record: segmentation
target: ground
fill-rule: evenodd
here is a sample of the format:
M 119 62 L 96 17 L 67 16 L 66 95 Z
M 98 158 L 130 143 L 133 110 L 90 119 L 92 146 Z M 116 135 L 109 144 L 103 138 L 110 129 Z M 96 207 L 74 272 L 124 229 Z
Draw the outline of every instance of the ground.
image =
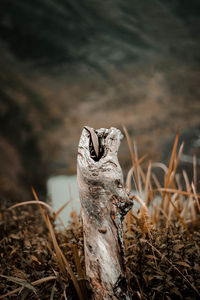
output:
M 1 205 L 0 218 L 0 267 L 1 271 L 0 290 L 0 299 L 78 299 L 78 297 L 69 273 L 65 277 L 57 258 L 57 253 L 53 245 L 53 241 L 45 222 L 41 216 L 41 212 L 36 204 L 24 206 L 8 210 L 9 203 Z M 199 259 L 200 251 L 200 219 L 194 224 L 189 226 L 189 230 L 192 236 L 192 241 L 177 220 L 173 220 L 173 225 L 166 229 L 154 229 L 150 227 L 147 229 L 139 223 L 132 221 L 131 229 L 125 231 L 126 260 L 127 274 L 128 281 L 131 293 L 135 299 L 197 299 L 200 291 L 200 263 Z M 58 243 L 72 269 L 78 281 L 85 300 L 91 293 L 91 288 L 88 282 L 80 278 L 80 268 L 78 268 L 77 259 L 82 266 L 81 270 L 84 272 L 84 262 L 82 228 L 81 224 L 75 214 L 72 214 L 72 221 L 66 229 L 56 230 L 54 224 L 53 226 Z M 50 219 L 53 225 L 54 223 L 53 215 Z M 12 293 L 16 288 L 16 292 Z

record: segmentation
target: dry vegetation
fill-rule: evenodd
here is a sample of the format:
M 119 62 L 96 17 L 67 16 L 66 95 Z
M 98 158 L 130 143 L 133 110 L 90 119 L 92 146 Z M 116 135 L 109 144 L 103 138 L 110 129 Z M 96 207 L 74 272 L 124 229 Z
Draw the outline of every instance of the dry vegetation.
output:
M 199 196 L 196 189 L 198 180 L 197 175 L 196 160 L 194 156 L 194 175 L 191 183 L 185 171 L 180 175 L 176 173 L 183 146 L 177 149 L 179 135 L 176 135 L 170 162 L 168 167 L 161 164 L 150 163 L 145 174 L 142 168 L 142 163 L 146 157 L 138 158 L 136 145 L 133 152 L 128 134 L 125 128 L 132 161 L 132 167 L 127 177 L 126 188 L 130 190 L 134 188 L 138 192 L 130 195 L 139 204 L 139 208 L 128 213 L 124 223 L 124 239 L 126 250 L 127 276 L 130 289 L 134 299 L 199 299 L 200 293 L 200 234 L 199 230 L 200 220 L 200 214 Z M 85 274 L 82 229 L 81 219 L 72 211 L 72 222 L 62 230 L 55 229 L 54 220 L 59 217 L 59 212 L 54 212 L 48 204 L 40 202 L 34 190 L 35 201 L 22 203 L 9 208 L 1 205 L 0 224 L 0 267 L 1 271 L 0 292 L 0 299 L 56 299 L 89 299 L 91 290 Z M 155 167 L 162 168 L 164 173 L 164 186 L 159 182 L 154 172 Z M 185 183 L 183 187 L 180 179 L 181 175 Z M 160 201 L 156 200 L 159 195 Z M 130 187 L 133 181 L 134 186 Z

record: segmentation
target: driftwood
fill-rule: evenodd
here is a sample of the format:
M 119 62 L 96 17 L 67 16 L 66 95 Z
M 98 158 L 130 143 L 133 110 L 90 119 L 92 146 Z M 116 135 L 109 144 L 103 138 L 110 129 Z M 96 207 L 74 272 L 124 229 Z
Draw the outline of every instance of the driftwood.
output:
M 122 171 L 117 157 L 120 142 L 123 137 L 119 129 L 114 128 L 106 129 L 102 128 L 96 131 L 89 127 L 84 127 L 82 133 L 79 144 L 77 164 L 78 182 L 82 211 L 84 238 L 86 273 L 90 280 L 93 292 L 92 299 L 98 300 L 101 299 L 130 299 L 127 285 L 125 267 L 122 222 L 124 217 L 133 204 L 124 188 Z

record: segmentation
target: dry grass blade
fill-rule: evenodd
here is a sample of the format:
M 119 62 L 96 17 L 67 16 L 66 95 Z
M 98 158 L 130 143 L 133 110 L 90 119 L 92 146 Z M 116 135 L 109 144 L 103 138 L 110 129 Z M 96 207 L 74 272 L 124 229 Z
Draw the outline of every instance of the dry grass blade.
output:
M 191 187 L 189 181 L 189 179 L 185 170 L 183 170 L 183 175 L 186 185 L 187 192 L 189 193 L 188 198 L 188 200 L 187 200 L 185 205 L 181 213 L 181 215 L 183 218 L 184 219 L 185 219 L 189 212 L 189 204 L 190 204 L 192 200 L 191 191 Z
M 162 196 L 162 194 L 160 190 L 162 187 L 157 177 L 154 173 L 152 173 L 152 177 L 156 186 L 158 191 L 159 191 L 161 196 Z
M 193 156 L 193 179 L 195 190 L 197 186 L 197 159 L 195 153 Z
M 48 217 L 47 218 L 47 224 L 50 234 L 53 244 L 55 252 L 56 252 L 56 257 L 58 265 L 64 277 L 67 277 L 67 272 L 65 268 L 65 266 L 61 257 L 59 249 L 60 249 L 57 242 L 53 228 Z
M 168 217 L 166 220 L 166 228 L 168 228 L 169 224 L 169 220 L 171 220 L 174 212 L 173 206 L 169 206 L 168 215 L 165 213 L 166 217 L 167 215 Z M 177 201 L 180 196 L 177 194 L 175 194 L 170 198 L 171 202 L 169 203 L 173 202 L 173 203 L 177 202 Z M 177 211 L 179 211 L 178 209 L 177 207 Z
M 132 199 L 134 199 L 139 203 L 140 203 L 142 208 L 144 209 L 148 216 L 149 216 L 148 208 L 147 207 L 143 200 L 144 199 L 142 199 L 138 196 L 131 196 Z
M 177 203 L 177 207 L 179 211 L 182 211 L 183 209 L 184 202 L 185 196 L 181 195 L 180 194 L 176 202 Z M 179 190 L 183 190 L 183 188 L 181 182 L 180 174 L 176 174 L 175 179 L 177 186 Z
M 38 204 L 45 207 L 51 212 L 52 212 L 53 216 L 53 220 L 54 219 L 59 216 L 57 215 L 61 212 L 60 211 L 55 212 L 55 210 L 48 204 L 44 202 L 39 200 L 37 196 L 37 200 L 26 201 L 18 203 L 8 208 L 10 210 L 15 208 L 18 207 L 31 204 L 35 204 L 39 205 Z M 59 218 L 60 223 L 64 226 L 64 225 L 61 219 Z M 62 210 L 63 209 L 63 205 L 62 207 L 58 210 Z M 46 222 L 46 219 L 43 220 Z M 65 205 L 66 207 L 66 204 Z M 45 212 L 44 213 L 45 215 Z
M 47 225 L 49 230 L 56 254 L 56 258 L 61 271 L 65 277 L 66 275 L 67 277 L 67 272 L 68 272 L 73 282 L 79 298 L 80 300 L 84 300 L 77 280 L 72 270 L 70 265 L 64 256 L 57 242 L 54 231 L 48 216 L 46 216 L 47 221 Z
M 126 188 L 130 193 L 131 189 L 131 181 L 133 173 L 133 168 L 132 166 L 128 172 L 126 179 L 126 183 L 125 186 Z
M 192 193 L 188 192 L 175 189 L 167 188 L 159 188 L 156 190 L 161 191 L 162 191 L 170 193 L 176 193 L 186 196 L 191 196 L 195 197 L 196 196 Z M 200 195 L 196 195 L 197 198 L 200 199 Z
M 142 169 L 142 168 L 139 164 L 138 166 L 138 170 L 144 184 L 145 185 L 146 184 L 146 180 L 144 172 Z
M 50 277 L 46 277 L 35 281 L 30 283 L 33 286 L 35 286 L 51 280 L 55 280 L 56 278 L 56 276 L 48 276 Z M 4 298 L 13 294 L 15 294 L 21 291 L 21 287 L 19 288 L 17 288 L 3 295 L 0 295 L 0 299 L 6 299 Z M 0 275 L 2 277 L 7 277 L 5 276 L 4 276 Z
M 165 182 L 165 188 L 167 188 L 169 184 L 170 180 L 171 172 L 172 174 L 173 165 L 175 161 L 175 157 L 178 144 L 179 136 L 179 132 L 177 132 L 174 143 L 171 156 L 170 159 L 169 167 L 167 175 Z
M 168 173 L 168 169 L 166 165 L 162 163 L 158 162 L 153 162 L 152 165 L 152 167 L 157 168 L 161 168 L 164 172 L 166 175 Z
M 170 159 L 168 171 L 165 179 L 164 187 L 165 189 L 168 188 L 170 180 L 171 174 L 173 169 L 173 165 L 175 160 L 175 156 L 178 144 L 179 134 L 179 132 L 177 132 L 174 143 L 171 156 Z M 166 196 L 166 192 L 164 192 L 162 198 L 160 206 L 161 209 L 163 209 L 165 201 Z M 162 210 L 159 210 L 158 215 L 158 220 L 160 217 L 160 211 Z M 170 200 L 169 201 L 169 196 L 168 199 L 168 204 Z M 167 211 L 166 213 L 168 214 Z
M 33 187 L 32 186 L 32 191 L 36 201 L 37 201 L 37 202 L 39 206 L 39 208 L 41 212 L 43 219 L 46 224 L 47 228 L 48 228 L 47 220 L 45 211 L 44 210 L 41 205 L 38 197 Z
M 79 278 L 84 278 L 84 273 L 81 266 L 80 259 L 78 253 L 77 245 L 75 244 L 72 245 L 75 261 L 75 263 L 77 271 Z
M 193 190 L 195 200 L 199 211 L 200 213 L 200 206 L 196 191 L 196 189 L 194 184 L 193 181 L 191 185 Z
M 174 166 L 173 170 L 172 175 L 170 178 L 169 185 L 172 183 L 174 187 L 175 185 L 173 184 L 174 180 L 175 176 L 176 176 L 176 172 L 180 158 L 181 157 L 184 145 L 184 142 L 183 142 L 180 147 L 179 150 L 177 157 L 174 162 Z
M 68 202 L 64 203 L 60 208 L 60 210 L 59 208 L 57 212 L 55 212 L 53 219 L 55 220 L 57 217 L 61 212 L 70 202 L 69 200 Z
M 9 281 L 11 281 L 22 286 L 22 288 L 27 288 L 29 289 L 37 295 L 37 290 L 26 280 L 21 278 L 10 276 L 0 275 L 0 277 L 6 278 Z
M 50 300 L 54 300 L 54 297 L 56 284 L 54 282 L 54 284 L 51 291 Z
M 33 200 L 29 201 L 26 201 L 18 203 L 8 208 L 8 209 L 12 210 L 11 209 L 25 205 L 33 204 L 37 204 L 37 205 L 39 204 L 44 206 L 50 211 L 53 213 L 55 213 L 55 211 L 51 206 L 44 202 L 37 200 L 39 201 Z
M 153 218 L 154 222 L 153 222 L 156 226 L 157 228 L 159 224 L 160 211 L 157 215 L 158 209 L 156 209 L 155 213 L 154 211 L 154 216 Z M 154 173 L 152 173 L 152 177 L 156 186 L 158 190 L 161 188 L 161 185 L 157 177 Z M 160 209 L 160 205 L 159 208 L 161 211 L 161 212 L 163 211 L 161 207 Z M 162 193 L 160 190 L 160 194 L 162 198 Z M 158 205 L 157 206 L 158 208 Z
M 148 207 L 149 201 L 149 188 L 150 184 L 151 170 L 151 161 L 148 166 L 146 178 L 145 187 L 145 203 L 146 207 Z
M 131 191 L 131 182 L 133 171 L 133 167 L 131 167 L 127 175 L 126 182 L 126 184 L 125 185 L 127 190 L 130 191 Z M 141 157 L 135 164 L 135 166 L 138 166 L 146 159 L 147 155 L 145 155 Z
M 139 194 L 142 199 L 142 186 L 141 179 L 141 175 L 139 171 L 139 165 L 138 167 L 136 163 L 135 165 L 136 173 L 137 174 L 138 188 Z M 137 146 L 135 142 L 135 140 L 133 144 L 134 148 L 135 158 L 135 163 L 138 159 L 138 155 Z
M 191 186 L 190 185 L 188 176 L 185 170 L 183 170 L 183 176 L 185 181 L 187 192 L 191 193 Z
M 164 187 L 167 188 L 169 187 L 170 183 L 173 183 L 175 174 L 175 171 L 178 163 L 178 159 L 176 159 L 176 152 L 178 144 L 179 134 L 178 132 L 177 132 L 173 148 L 170 160 L 169 167 L 165 182 Z M 171 201 L 171 197 L 168 193 L 167 195 L 167 202 L 165 206 L 165 212 L 168 216 L 169 212 L 169 206 Z M 163 197 L 163 204 L 164 206 L 165 200 L 166 192 L 165 194 L 164 192 Z M 168 222 L 167 221 L 166 226 L 168 226 Z M 181 148 L 180 151 L 183 147 L 183 144 Z M 164 207 L 162 206 L 161 206 L 162 209 Z M 174 165 L 174 169 L 173 167 Z
M 131 156 L 132 166 L 133 166 L 133 170 L 135 177 L 136 184 L 136 188 L 137 192 L 139 190 L 139 186 L 137 173 L 136 166 L 136 159 L 133 151 L 131 142 L 130 137 L 127 130 L 125 126 L 123 126 L 123 130 L 124 130 L 128 145 Z
M 158 205 L 155 205 L 153 208 L 152 222 L 155 226 L 157 224 L 156 219 L 157 215 Z
M 144 154 L 140 159 L 136 161 L 136 166 L 138 166 L 147 158 L 147 154 Z
M 84 273 L 81 265 L 80 260 L 78 253 L 77 245 L 75 244 L 73 244 L 73 250 L 75 262 L 76 267 L 79 278 L 81 281 L 79 283 L 81 287 L 82 292 L 85 300 L 87 300 L 88 299 L 87 290 L 85 279 Z

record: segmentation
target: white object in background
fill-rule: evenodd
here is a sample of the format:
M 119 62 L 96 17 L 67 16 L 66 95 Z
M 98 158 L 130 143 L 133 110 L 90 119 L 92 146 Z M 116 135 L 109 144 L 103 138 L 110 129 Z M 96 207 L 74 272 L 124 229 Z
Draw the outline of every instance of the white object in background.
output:
M 74 174 L 74 176 L 59 175 L 57 176 L 53 176 L 48 179 L 47 184 L 47 193 L 50 198 L 52 202 L 51 204 L 55 211 L 58 211 L 66 202 L 70 201 L 70 202 L 62 211 L 59 215 L 63 221 L 64 225 L 66 225 L 70 219 L 70 214 L 73 208 L 79 216 L 80 210 L 79 194 L 78 189 L 77 182 L 77 178 Z

